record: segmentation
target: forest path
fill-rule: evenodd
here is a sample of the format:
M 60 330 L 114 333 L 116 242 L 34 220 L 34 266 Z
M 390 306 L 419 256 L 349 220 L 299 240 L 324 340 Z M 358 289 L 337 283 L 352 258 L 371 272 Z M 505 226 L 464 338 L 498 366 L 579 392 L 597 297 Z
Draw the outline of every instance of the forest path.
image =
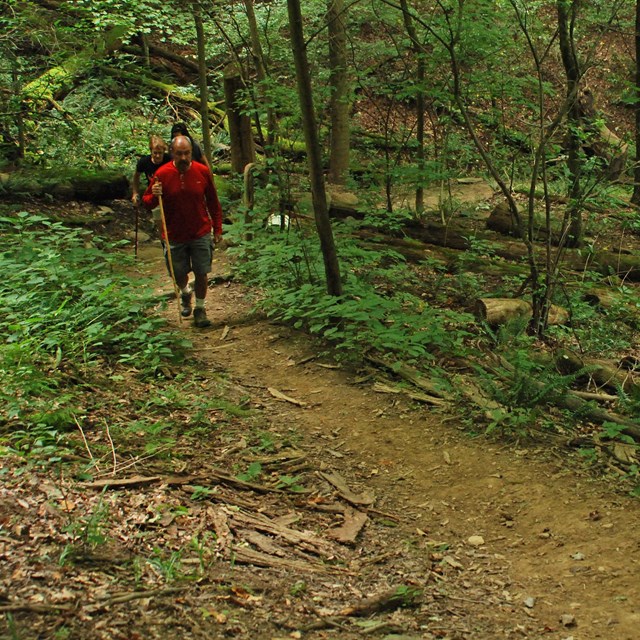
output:
M 224 368 L 236 382 L 250 391 L 253 406 L 269 412 L 276 431 L 294 430 L 300 440 L 297 445 L 334 466 L 338 457 L 347 471 L 376 491 L 376 509 L 400 514 L 411 552 L 428 556 L 439 549 L 456 570 L 457 591 L 443 582 L 441 590 L 455 601 L 456 613 L 473 633 L 459 636 L 480 640 L 503 637 L 627 640 L 640 639 L 640 524 L 638 501 L 613 492 L 612 486 L 571 468 L 578 464 L 565 459 L 566 452 L 488 442 L 485 438 L 471 439 L 452 413 L 413 404 L 399 395 L 374 392 L 372 379 L 358 381 L 355 373 L 337 367 L 317 352 L 304 335 L 251 314 L 249 289 L 231 281 L 210 288 L 207 304 L 212 329 L 197 331 L 187 322 L 178 323 L 177 304 L 170 302 L 166 318 L 193 341 L 195 356 L 214 370 Z M 160 289 L 169 292 L 156 247 L 144 247 L 142 257 L 152 256 L 146 267 L 159 276 Z M 216 253 L 213 276 L 230 272 L 226 254 Z M 269 389 L 275 389 L 305 405 L 275 400 Z M 376 544 L 375 538 L 362 543 Z

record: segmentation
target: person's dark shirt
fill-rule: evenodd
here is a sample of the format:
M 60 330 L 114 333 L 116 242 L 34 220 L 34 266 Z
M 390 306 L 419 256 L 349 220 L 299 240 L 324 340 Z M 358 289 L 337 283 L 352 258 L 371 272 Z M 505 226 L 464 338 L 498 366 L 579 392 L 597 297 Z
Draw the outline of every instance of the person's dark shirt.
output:
M 149 182 L 157 170 L 163 165 L 172 160 L 171 157 L 168 153 L 165 153 L 160 164 L 153 163 L 150 153 L 139 158 L 136 165 L 136 171 L 140 174 L 144 174 Z

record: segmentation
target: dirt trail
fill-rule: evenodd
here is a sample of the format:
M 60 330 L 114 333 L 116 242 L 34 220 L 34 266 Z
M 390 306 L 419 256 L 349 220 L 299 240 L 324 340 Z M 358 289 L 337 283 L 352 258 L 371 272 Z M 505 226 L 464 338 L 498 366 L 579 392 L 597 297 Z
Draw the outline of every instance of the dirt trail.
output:
M 224 366 L 240 384 L 250 389 L 255 404 L 272 407 L 275 401 L 267 388 L 274 388 L 306 404 L 304 408 L 285 402 L 278 403 L 272 420 L 284 430 L 293 428 L 302 436 L 302 446 L 333 464 L 337 456 L 378 495 L 377 508 L 402 515 L 403 525 L 417 552 L 427 554 L 444 542 L 461 560 L 457 577 L 463 595 L 452 596 L 468 627 L 478 629 L 467 638 L 486 639 L 503 637 L 628 640 L 640 639 L 640 525 L 638 501 L 614 493 L 608 485 L 572 470 L 564 454 L 497 444 L 467 437 L 450 414 L 405 402 L 401 396 L 373 392 L 371 379 L 358 383 L 353 372 L 321 365 L 332 364 L 324 357 L 308 360 L 314 354 L 312 345 L 300 334 L 251 316 L 245 288 L 234 282 L 211 287 L 207 307 L 214 326 L 199 333 L 183 322 L 180 329 L 188 332 L 199 355 L 216 367 Z M 225 255 L 216 255 L 213 273 L 228 272 Z M 485 542 L 477 547 L 469 543 L 470 536 L 481 536 Z M 170 320 L 178 324 L 175 306 L 166 311 Z

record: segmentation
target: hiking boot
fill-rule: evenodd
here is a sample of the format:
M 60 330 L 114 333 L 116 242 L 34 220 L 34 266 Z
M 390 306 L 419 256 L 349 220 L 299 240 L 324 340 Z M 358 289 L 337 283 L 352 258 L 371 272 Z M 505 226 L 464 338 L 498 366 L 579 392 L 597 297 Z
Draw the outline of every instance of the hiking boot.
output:
M 191 292 L 187 293 L 181 293 L 181 317 L 185 318 L 190 316 L 192 312 L 192 293 Z
M 211 321 L 207 318 L 206 314 L 206 310 L 203 308 L 196 308 L 194 311 L 194 323 L 195 327 L 200 328 L 205 328 L 211 326 Z

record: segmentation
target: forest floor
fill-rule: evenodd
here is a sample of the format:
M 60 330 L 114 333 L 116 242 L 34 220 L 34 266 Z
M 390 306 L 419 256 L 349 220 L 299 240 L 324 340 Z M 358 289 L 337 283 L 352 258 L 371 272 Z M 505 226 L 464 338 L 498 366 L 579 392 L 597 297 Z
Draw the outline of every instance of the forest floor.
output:
M 171 326 L 193 341 L 192 354 L 181 372 L 189 384 L 169 412 L 174 427 L 170 455 L 132 456 L 114 428 L 110 454 L 99 462 L 107 471 L 113 456 L 113 471 L 86 483 L 45 470 L 23 474 L 16 459 L 4 458 L 0 505 L 0 611 L 6 616 L 0 626 L 3 638 L 104 638 L 128 640 L 164 638 L 369 638 L 488 640 L 507 638 L 578 640 L 637 640 L 640 636 L 640 524 L 638 502 L 618 490 L 613 480 L 597 477 L 573 455 L 553 444 L 509 443 L 469 435 L 450 407 L 431 408 L 391 391 L 379 370 L 352 370 L 339 366 L 303 334 L 274 324 L 251 310 L 254 292 L 229 277 L 228 255 L 220 251 L 214 258 L 214 283 L 207 299 L 212 328 L 200 331 L 180 319 L 173 302 L 164 311 Z M 158 293 L 170 293 L 157 245 L 141 246 L 139 270 L 157 279 Z M 122 412 L 132 419 L 131 398 L 151 397 L 150 389 L 130 378 L 122 392 Z M 75 519 L 84 529 L 73 538 L 68 560 L 61 563 L 61 550 L 70 548 L 67 523 Z M 107 439 L 104 430 L 86 428 L 88 451 Z M 213 396 L 224 398 L 213 412 L 208 403 Z M 201 406 L 207 407 L 206 420 L 194 418 Z M 229 412 L 230 405 L 247 409 L 247 414 Z

